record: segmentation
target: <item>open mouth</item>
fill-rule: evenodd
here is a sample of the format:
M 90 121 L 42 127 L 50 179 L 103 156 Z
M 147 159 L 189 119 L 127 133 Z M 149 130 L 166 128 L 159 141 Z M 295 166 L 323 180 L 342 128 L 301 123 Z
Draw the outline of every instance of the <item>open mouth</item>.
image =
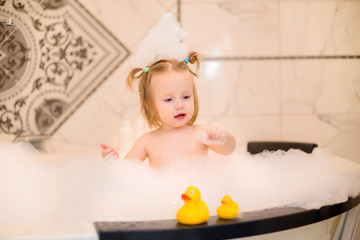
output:
M 186 115 L 187 114 L 181 113 L 177 115 L 174 117 L 177 119 L 184 119 Z

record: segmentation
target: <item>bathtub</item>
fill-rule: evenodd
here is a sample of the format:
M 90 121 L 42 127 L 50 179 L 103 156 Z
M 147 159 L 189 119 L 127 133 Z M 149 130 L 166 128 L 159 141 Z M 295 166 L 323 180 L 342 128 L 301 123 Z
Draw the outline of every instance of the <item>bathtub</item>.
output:
M 305 209 L 293 207 L 280 207 L 254 211 L 244 212 L 243 218 L 227 221 L 218 219 L 216 216 L 212 215 L 206 224 L 195 226 L 185 226 L 177 223 L 176 219 L 139 221 L 98 221 L 39 224 L 14 225 L 4 224 L 0 225 L 0 239 L 89 239 L 137 239 L 141 238 L 154 239 L 207 239 L 211 238 L 220 239 L 228 238 L 257 239 L 349 239 L 354 236 L 358 224 L 360 207 L 359 208 L 360 196 L 354 196 L 343 202 L 321 207 L 320 209 Z M 42 141 L 33 144 L 45 152 L 49 162 L 56 165 L 62 162 L 55 153 L 60 149 L 65 149 L 70 156 L 82 155 L 85 151 L 89 154 L 98 154 L 99 149 L 65 144 L 48 141 Z M 358 165 L 348 160 L 336 157 L 335 164 L 339 171 L 355 179 L 359 179 L 360 173 Z

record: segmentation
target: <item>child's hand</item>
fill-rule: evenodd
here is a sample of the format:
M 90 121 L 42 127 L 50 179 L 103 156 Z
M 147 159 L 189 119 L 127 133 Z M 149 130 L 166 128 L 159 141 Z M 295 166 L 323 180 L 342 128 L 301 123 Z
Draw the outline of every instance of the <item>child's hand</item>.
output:
M 228 141 L 228 137 L 229 137 L 228 131 L 221 126 L 219 125 L 212 124 L 210 125 L 206 125 L 201 128 L 200 137 L 201 141 L 206 145 L 222 145 Z
M 101 148 L 103 149 L 101 153 L 102 158 L 103 157 L 108 156 L 114 156 L 118 158 L 119 158 L 119 154 L 115 149 L 104 144 L 100 144 Z

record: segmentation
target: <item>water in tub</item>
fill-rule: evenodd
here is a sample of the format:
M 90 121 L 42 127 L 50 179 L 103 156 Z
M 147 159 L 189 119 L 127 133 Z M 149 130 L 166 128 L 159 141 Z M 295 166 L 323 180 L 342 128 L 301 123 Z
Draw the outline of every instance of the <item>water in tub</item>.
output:
M 181 195 L 189 185 L 195 185 L 200 189 L 203 200 L 208 204 L 210 215 L 216 215 L 216 208 L 220 205 L 220 201 L 225 194 L 230 195 L 238 204 L 243 212 L 275 207 L 292 206 L 309 209 L 346 201 L 349 196 L 355 197 L 360 191 L 360 165 L 345 160 L 340 163 L 327 151 L 318 150 L 312 154 L 307 154 L 298 150 L 280 151 L 255 155 L 236 153 L 227 157 L 210 154 L 209 158 L 174 159 L 174 165 L 159 169 L 149 167 L 146 163 L 129 159 L 103 159 L 98 155 L 69 156 L 60 154 L 52 156 L 38 152 L 28 144 L 18 144 L 0 143 L 1 166 L 0 171 L 0 225 L 32 224 L 77 222 L 175 219 L 177 210 L 184 204 Z M 54 163 L 53 158 L 58 159 Z

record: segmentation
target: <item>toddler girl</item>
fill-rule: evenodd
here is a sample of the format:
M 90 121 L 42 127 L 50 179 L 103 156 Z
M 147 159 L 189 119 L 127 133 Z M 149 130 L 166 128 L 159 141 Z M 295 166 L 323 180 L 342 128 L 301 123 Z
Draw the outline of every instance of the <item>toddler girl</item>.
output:
M 144 160 L 148 158 L 150 166 L 154 166 L 158 167 L 168 165 L 173 159 L 183 159 L 191 156 L 200 155 L 207 155 L 209 149 L 221 154 L 227 155 L 232 153 L 237 145 L 234 136 L 221 126 L 215 125 L 194 125 L 199 109 L 198 99 L 194 82 L 194 77 L 198 75 L 191 70 L 188 64 L 197 64 L 196 72 L 198 71 L 199 65 L 198 53 L 192 52 L 182 62 L 174 59 L 162 59 L 153 63 L 148 67 L 132 69 L 127 78 L 127 85 L 132 88 L 134 79 L 139 79 L 139 92 L 142 112 L 147 121 L 150 128 L 155 130 L 145 134 L 138 138 L 130 151 L 124 158 Z M 111 155 L 119 156 L 116 150 L 102 143 L 102 156 Z

